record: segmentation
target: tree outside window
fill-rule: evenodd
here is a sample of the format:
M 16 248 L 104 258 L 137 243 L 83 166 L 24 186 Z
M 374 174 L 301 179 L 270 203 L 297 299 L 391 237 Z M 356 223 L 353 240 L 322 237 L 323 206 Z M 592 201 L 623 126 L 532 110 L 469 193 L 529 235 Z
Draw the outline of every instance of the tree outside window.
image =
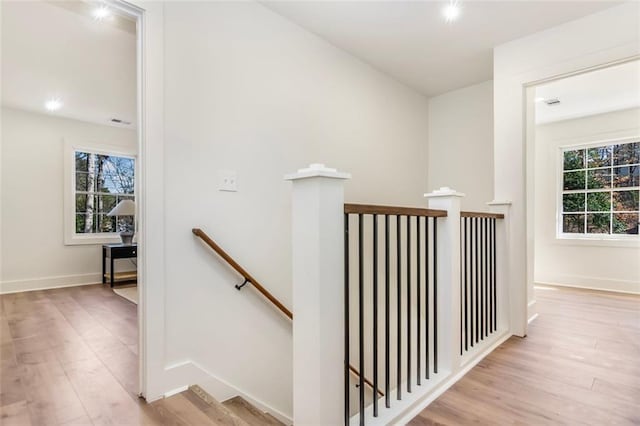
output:
M 135 201 L 135 158 L 84 151 L 74 151 L 75 195 L 75 234 L 84 234 L 111 233 L 118 231 L 119 217 L 110 217 L 106 214 L 113 209 L 120 201 L 127 199 Z
M 638 224 L 640 220 L 640 142 L 628 142 L 624 143 L 566 149 L 561 153 L 563 162 L 561 215 L 562 221 L 561 228 L 563 234 L 623 235 L 621 234 L 638 235 Z

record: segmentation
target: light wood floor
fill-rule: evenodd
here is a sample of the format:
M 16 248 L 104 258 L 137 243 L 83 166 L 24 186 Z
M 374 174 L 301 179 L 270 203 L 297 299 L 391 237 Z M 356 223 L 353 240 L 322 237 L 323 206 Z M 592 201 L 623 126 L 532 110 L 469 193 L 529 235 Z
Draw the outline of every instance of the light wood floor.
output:
M 76 425 L 153 423 L 149 407 L 137 398 L 138 363 L 137 306 L 114 294 L 106 285 L 87 286 L 12 294 L 0 296 L 0 335 L 1 339 L 0 390 L 0 412 L 2 425 Z
M 462 425 L 471 424 L 494 425 L 510 424 L 543 425 L 550 424 L 623 425 L 640 424 L 640 297 L 569 289 L 540 288 L 536 290 L 539 316 L 530 326 L 528 336 L 524 339 L 512 337 L 470 371 L 467 375 L 409 423 L 414 426 L 423 425 Z
M 189 392 L 149 404 L 137 398 L 137 319 L 136 306 L 114 294 L 106 287 L 96 285 L 0 296 L 0 425 L 182 425 L 243 424 L 237 417 L 227 418 L 238 401 L 232 401 L 224 408 L 203 404 Z M 529 335 L 526 339 L 511 338 L 412 421 L 411 425 L 423 425 L 582 424 L 599 425 L 640 423 L 640 297 L 563 289 L 545 290 L 537 290 L 539 318 L 531 324 Z M 255 425 L 266 424 L 261 419 L 247 424 Z
M 113 293 L 106 285 L 92 285 L 78 287 L 4 295 L 0 296 L 0 426 L 59 425 L 117 425 L 228 426 L 282 426 L 280 422 L 237 396 L 220 404 L 197 387 L 150 404 L 138 398 L 137 313 L 136 305 Z

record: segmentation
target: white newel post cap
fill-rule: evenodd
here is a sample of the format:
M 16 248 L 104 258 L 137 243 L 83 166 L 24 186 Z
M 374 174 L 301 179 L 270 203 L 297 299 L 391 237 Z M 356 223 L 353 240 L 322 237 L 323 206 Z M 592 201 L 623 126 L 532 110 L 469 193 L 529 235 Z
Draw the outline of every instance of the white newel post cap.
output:
M 293 181 L 301 179 L 316 177 L 322 177 L 338 179 L 351 179 L 351 173 L 340 172 L 335 169 L 327 167 L 323 164 L 319 163 L 312 163 L 306 168 L 300 169 L 296 172 L 285 175 L 284 179 L 287 180 Z
M 453 197 L 460 197 L 460 198 L 465 196 L 465 194 L 455 191 L 455 190 L 448 187 L 442 187 L 438 189 L 433 191 L 434 192 L 424 194 L 425 199 L 426 198 L 432 198 Z

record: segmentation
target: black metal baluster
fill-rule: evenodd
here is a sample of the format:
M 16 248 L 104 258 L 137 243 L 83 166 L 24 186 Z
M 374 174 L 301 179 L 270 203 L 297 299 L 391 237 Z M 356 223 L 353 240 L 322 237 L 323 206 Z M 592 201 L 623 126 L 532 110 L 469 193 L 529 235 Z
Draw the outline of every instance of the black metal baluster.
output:
M 433 346 L 434 344 L 434 373 L 437 374 L 438 372 L 438 310 L 437 283 L 437 272 L 438 268 L 437 257 L 437 217 L 434 217 L 433 222 L 433 292 L 433 302 L 434 326 L 433 331 L 434 341 Z
M 430 320 L 429 291 L 430 273 L 429 263 L 430 259 L 429 252 L 429 217 L 425 217 L 425 222 L 425 377 L 428 381 L 430 377 Z
M 469 295 L 470 297 L 469 283 L 469 218 L 465 216 L 464 221 L 464 294 L 465 298 L 464 313 L 465 317 L 464 319 L 465 323 L 464 350 L 469 351 L 469 330 L 471 327 L 471 322 L 469 319 Z
M 364 355 L 364 286 L 363 267 L 364 263 L 363 248 L 363 215 L 359 214 L 358 252 L 359 272 L 359 294 L 358 298 L 359 312 L 359 395 L 360 425 L 364 425 L 365 396 L 364 381 L 365 374 Z
M 406 269 L 407 277 L 407 392 L 411 393 L 411 335 L 412 337 L 411 328 L 411 237 L 411 216 L 407 215 L 406 219 L 407 245 L 407 271 Z
M 475 265 L 474 269 L 475 281 L 475 342 L 478 343 L 479 339 L 479 282 L 478 269 L 479 271 L 478 258 L 478 218 L 474 217 L 474 222 L 475 256 Z
M 345 318 L 344 343 L 345 349 L 344 376 L 344 408 L 345 406 L 344 418 L 345 426 L 349 426 L 350 412 L 350 374 L 349 369 L 350 361 L 349 342 L 350 338 L 349 323 L 349 308 L 350 304 L 349 291 L 349 217 L 346 213 L 344 216 L 344 284 L 345 294 L 344 292 L 345 304 L 344 312 Z
M 481 340 L 484 340 L 485 334 L 484 325 L 485 327 L 485 313 L 486 309 L 485 302 L 485 293 L 484 270 L 484 254 L 483 250 L 484 230 L 484 218 L 479 218 L 480 226 L 480 267 L 480 330 Z
M 390 361 L 389 357 L 390 353 L 390 277 L 389 267 L 390 263 L 389 252 L 389 216 L 385 214 L 385 404 L 387 408 L 390 408 Z
M 416 380 L 417 385 L 421 385 L 421 308 L 421 249 L 420 244 L 421 240 L 420 236 L 421 232 L 421 219 L 419 215 L 416 218 L 417 223 L 416 234 L 417 252 L 416 256 L 417 278 L 416 285 L 417 323 L 416 327 L 417 347 L 417 357 Z
M 396 379 L 397 383 L 397 399 L 401 400 L 401 364 L 402 360 L 401 353 L 401 335 L 402 331 L 401 324 L 401 254 L 401 215 L 396 215 L 396 225 L 397 233 L 396 237 L 397 249 L 396 253 L 397 255 L 397 280 L 396 284 L 397 288 L 397 352 L 397 375 Z
M 488 336 L 489 334 L 490 304 L 491 296 L 490 292 L 489 279 L 489 263 L 488 240 L 489 234 L 488 230 L 489 224 L 489 218 L 484 219 L 485 224 L 484 229 L 484 265 L 485 263 L 484 271 L 485 293 L 485 335 Z
M 459 257 L 460 272 L 459 283 L 460 304 L 459 302 L 460 315 L 459 319 L 460 323 L 460 343 L 460 348 L 459 352 L 461 356 L 463 353 L 463 308 L 464 304 L 463 291 L 463 255 L 462 251 L 463 249 L 462 240 L 459 243 L 460 248 Z M 462 218 L 459 222 L 459 230 L 460 238 L 462 238 L 463 231 L 462 226 Z
M 493 294 L 494 300 L 493 298 L 494 309 L 493 316 L 494 330 L 497 330 L 497 312 L 498 308 L 497 303 L 497 280 L 496 257 L 496 251 L 497 253 L 496 246 L 497 243 L 496 238 L 496 227 L 497 221 L 493 218 L 492 240 L 493 240 L 492 254 L 493 268 Z
M 374 417 L 378 417 L 378 396 L 377 392 L 378 388 L 378 217 L 375 213 L 373 216 L 373 386 L 373 413 Z
M 475 315 L 475 309 L 474 274 L 474 253 L 473 249 L 474 239 L 474 219 L 471 217 L 468 218 L 469 228 L 469 287 L 470 299 L 469 303 L 470 307 L 470 316 L 469 320 L 470 330 L 470 346 L 473 347 L 475 343 L 475 321 L 474 323 Z

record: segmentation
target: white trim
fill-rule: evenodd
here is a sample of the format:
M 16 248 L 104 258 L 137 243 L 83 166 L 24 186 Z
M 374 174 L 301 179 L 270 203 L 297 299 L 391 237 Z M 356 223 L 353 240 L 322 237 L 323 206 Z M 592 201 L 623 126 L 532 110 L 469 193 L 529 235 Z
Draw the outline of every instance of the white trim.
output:
M 185 391 L 189 389 L 189 385 L 185 385 L 171 390 L 164 393 L 164 398 L 168 398 L 172 396 Z
M 88 274 L 79 274 L 37 278 L 32 278 L 16 280 L 7 280 L 0 282 L 0 294 L 5 294 L 29 291 L 44 290 L 49 289 L 71 287 L 102 283 L 102 273 L 90 273 Z
M 563 287 L 599 291 L 612 292 L 616 293 L 627 294 L 640 295 L 640 282 L 627 281 L 621 280 L 598 280 L 597 278 L 592 280 L 598 284 L 591 285 L 585 284 L 580 285 L 568 283 L 564 283 L 540 281 L 535 282 L 535 286 L 556 287 Z M 627 286 L 634 287 L 638 290 L 628 290 L 614 287 Z M 583 277 L 580 282 L 587 282 Z
M 78 142 L 64 138 L 64 159 L 63 163 L 64 171 L 64 200 L 63 204 L 64 224 L 64 245 L 96 245 L 110 243 L 117 243 L 121 241 L 119 233 L 76 234 L 75 229 L 75 159 L 74 155 L 76 151 L 81 151 L 107 155 L 113 155 L 135 159 L 136 173 L 138 168 L 137 154 L 135 150 L 120 146 L 116 146 L 103 143 L 90 141 Z M 138 195 L 136 190 L 134 196 Z M 137 183 L 137 175 L 135 180 Z

